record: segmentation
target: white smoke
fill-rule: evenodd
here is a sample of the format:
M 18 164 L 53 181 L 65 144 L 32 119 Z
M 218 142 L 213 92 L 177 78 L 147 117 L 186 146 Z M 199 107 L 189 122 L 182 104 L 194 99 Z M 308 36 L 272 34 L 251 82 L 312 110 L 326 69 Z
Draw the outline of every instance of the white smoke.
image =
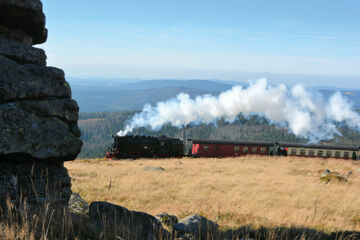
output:
M 337 123 L 343 122 L 354 128 L 360 128 L 360 115 L 352 110 L 352 105 L 338 92 L 326 100 L 317 95 L 313 95 L 302 86 L 298 84 L 289 90 L 284 84 L 273 87 L 268 84 L 266 79 L 259 79 L 257 82 L 250 82 L 249 87 L 235 86 L 230 90 L 223 92 L 218 96 L 204 95 L 191 99 L 188 94 L 181 93 L 175 98 L 163 102 L 159 102 L 156 106 L 145 105 L 142 112 L 134 115 L 129 124 L 121 131 L 116 134 L 122 136 L 127 134 L 137 127 L 149 127 L 154 130 L 158 130 L 165 124 L 170 124 L 177 127 L 187 126 L 189 124 L 212 123 L 221 118 L 223 118 L 229 122 L 233 122 L 240 113 L 246 116 L 256 114 L 264 116 L 273 122 L 289 128 L 295 135 L 304 137 L 314 142 L 324 139 L 328 139 L 333 138 L 335 134 L 340 134 L 335 125 Z

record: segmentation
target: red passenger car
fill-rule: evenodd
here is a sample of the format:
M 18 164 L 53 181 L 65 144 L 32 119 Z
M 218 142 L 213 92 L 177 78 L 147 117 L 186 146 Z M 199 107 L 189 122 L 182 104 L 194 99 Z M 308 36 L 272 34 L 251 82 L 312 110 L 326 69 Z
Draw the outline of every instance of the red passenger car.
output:
M 242 156 L 250 154 L 265 155 L 273 155 L 274 149 L 274 144 L 270 142 L 252 142 L 232 141 L 216 140 L 194 139 L 189 139 L 192 143 L 192 156 L 199 157 L 229 157 Z

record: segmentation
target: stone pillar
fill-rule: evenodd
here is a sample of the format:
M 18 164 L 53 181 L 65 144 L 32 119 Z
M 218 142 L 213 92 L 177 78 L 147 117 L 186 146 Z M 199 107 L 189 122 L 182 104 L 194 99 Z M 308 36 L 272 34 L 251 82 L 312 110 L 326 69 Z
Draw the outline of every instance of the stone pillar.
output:
M 71 182 L 66 169 L 63 165 L 64 161 L 74 160 L 80 151 L 82 144 L 80 138 L 80 131 L 77 124 L 79 107 L 75 101 L 71 99 L 71 90 L 69 85 L 65 80 L 65 73 L 60 69 L 46 66 L 46 56 L 44 50 L 32 46 L 43 43 L 47 40 L 47 30 L 45 26 L 45 16 L 42 9 L 42 4 L 40 0 L 0 0 L 0 153 L 0 208 L 5 208 L 7 198 L 16 204 L 25 199 L 30 204 L 34 203 L 51 202 L 61 205 L 67 205 L 71 192 Z

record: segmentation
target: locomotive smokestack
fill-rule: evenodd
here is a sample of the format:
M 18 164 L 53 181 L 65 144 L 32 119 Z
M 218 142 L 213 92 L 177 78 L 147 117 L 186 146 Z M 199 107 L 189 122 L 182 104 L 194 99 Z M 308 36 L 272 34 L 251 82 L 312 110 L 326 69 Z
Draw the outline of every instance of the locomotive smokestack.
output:
M 217 97 L 209 95 L 198 96 L 192 100 L 188 94 L 181 93 L 175 98 L 162 102 L 157 103 L 156 106 L 145 105 L 142 112 L 134 115 L 130 123 L 117 135 L 125 135 L 137 127 L 149 127 L 154 130 L 158 130 L 165 124 L 170 124 L 177 127 L 187 126 L 189 124 L 212 123 L 221 118 L 223 118 L 230 123 L 234 121 L 240 113 L 246 116 L 257 114 L 265 117 L 273 123 L 283 126 L 288 127 L 290 131 L 296 135 L 308 138 L 310 141 L 315 142 L 320 140 L 333 138 L 335 134 L 340 134 L 336 127 L 336 123 L 345 123 L 349 126 L 356 129 L 360 129 L 360 118 L 359 114 L 353 111 L 351 103 L 338 92 L 326 100 L 308 91 L 301 85 L 297 85 L 290 89 L 283 84 L 276 86 L 269 86 L 266 79 L 259 79 L 258 81 L 251 83 L 247 89 L 240 86 L 235 86 L 231 89 L 222 93 Z

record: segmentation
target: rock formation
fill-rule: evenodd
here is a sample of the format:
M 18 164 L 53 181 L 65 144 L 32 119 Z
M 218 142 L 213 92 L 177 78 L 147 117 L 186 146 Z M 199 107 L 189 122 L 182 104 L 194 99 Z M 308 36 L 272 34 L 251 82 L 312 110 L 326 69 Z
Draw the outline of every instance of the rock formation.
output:
M 171 240 L 171 234 L 164 229 L 160 221 L 153 216 L 143 212 L 131 211 L 123 207 L 105 202 L 91 202 L 89 209 L 89 216 L 97 231 L 104 234 L 105 239 L 120 239 L 163 240 Z
M 71 195 L 71 182 L 66 169 L 63 166 L 63 162 L 75 159 L 81 148 L 80 131 L 77 125 L 79 107 L 75 101 L 71 99 L 71 92 L 69 84 L 65 80 L 65 73 L 60 69 L 46 66 L 46 56 L 44 50 L 32 46 L 43 43 L 47 40 L 47 30 L 45 26 L 45 16 L 42 9 L 42 4 L 40 0 L 0 0 L 0 153 L 0 207 L 5 208 L 5 202 L 7 198 L 15 203 L 19 202 L 20 198 L 25 199 L 30 203 L 35 202 L 55 202 L 66 206 Z

